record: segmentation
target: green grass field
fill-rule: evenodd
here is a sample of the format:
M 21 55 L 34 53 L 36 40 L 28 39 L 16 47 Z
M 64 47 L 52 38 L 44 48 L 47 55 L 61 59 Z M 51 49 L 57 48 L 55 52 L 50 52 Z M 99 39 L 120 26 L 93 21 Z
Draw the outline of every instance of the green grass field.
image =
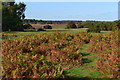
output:
M 50 29 L 52 30 L 47 29 L 46 31 L 39 31 L 35 32 L 37 31 L 30 32 L 26 32 L 22 31 L 24 32 L 18 31 L 14 31 L 8 32 L 10 31 L 4 32 L 7 36 L 8 35 L 7 39 L 8 38 L 12 39 L 16 38 L 11 36 L 13 35 L 17 35 L 17 37 L 21 37 L 27 35 L 37 35 L 45 33 L 45 34 L 49 34 L 59 32 L 64 33 L 68 32 L 73 33 L 82 32 L 86 32 L 87 28 L 82 28 L 84 29 Z M 4 39 L 5 39 L 5 37 L 1 38 Z
M 37 35 L 45 33 L 45 34 L 49 34 L 59 32 L 64 33 L 68 32 L 73 33 L 82 32 L 86 32 L 87 30 L 87 28 L 83 28 L 79 29 L 50 29 L 52 30 L 46 29 L 46 31 L 36 31 L 38 32 L 35 31 L 31 32 L 27 31 L 29 32 L 26 32 L 22 31 L 24 32 L 18 31 L 14 31 L 8 32 L 10 31 L 5 32 L 3 32 L 9 36 L 6 38 L 12 38 L 10 39 L 14 38 L 10 36 L 13 35 L 17 35 L 19 37 L 27 35 Z M 108 34 L 112 31 L 101 31 L 101 33 L 90 33 L 93 35 L 106 34 Z M 3 38 L 4 40 L 4 37 Z

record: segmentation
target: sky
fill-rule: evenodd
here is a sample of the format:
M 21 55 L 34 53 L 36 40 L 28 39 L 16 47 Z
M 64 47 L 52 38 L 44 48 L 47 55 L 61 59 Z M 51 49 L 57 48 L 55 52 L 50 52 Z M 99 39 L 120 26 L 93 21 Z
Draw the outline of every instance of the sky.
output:
M 18 1 L 27 2 L 116 2 L 120 1 L 120 0 L 16 0 L 14 1 L 20 2 Z M 9 1 L 11 0 L 6 0 Z M 5 0 L 1 0 L 3 1 Z M 13 0 L 12 0 L 12 1 L 13 1 Z
M 113 21 L 118 19 L 118 2 L 26 2 L 24 3 L 28 6 L 26 6 L 26 12 L 25 10 L 26 19 L 30 19 L 47 20 L 81 20 L 83 21 L 88 20 L 105 21 Z

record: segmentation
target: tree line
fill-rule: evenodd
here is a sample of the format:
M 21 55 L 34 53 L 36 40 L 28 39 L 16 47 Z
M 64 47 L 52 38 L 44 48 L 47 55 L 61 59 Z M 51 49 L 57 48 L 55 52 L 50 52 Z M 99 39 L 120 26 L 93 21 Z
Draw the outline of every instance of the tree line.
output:
M 107 22 L 103 21 L 87 21 L 76 23 L 72 21 L 70 21 L 67 23 L 67 27 L 65 27 L 69 29 L 72 28 L 88 28 L 88 30 L 86 31 L 91 32 L 96 32 L 100 33 L 100 31 L 113 31 L 117 29 L 118 27 L 119 26 L 120 26 L 120 22 L 120 21 Z M 119 25 L 118 25 L 118 24 L 119 24 Z
M 24 18 L 23 23 L 25 23 L 38 24 L 65 24 L 71 20 L 63 20 L 59 21 L 55 20 L 42 20 L 30 19 L 25 19 Z M 78 23 L 83 21 L 72 21 Z
M 89 21 L 91 20 L 83 21 L 72 21 L 66 20 L 58 21 L 54 21 L 50 20 L 52 21 L 48 20 L 43 20 L 29 19 L 25 19 L 24 18 L 23 23 L 39 24 L 68 24 L 69 27 L 65 27 L 67 28 L 91 28 L 92 29 L 93 28 L 100 27 L 101 30 L 108 31 L 115 30 L 117 25 L 117 21 Z M 69 25 L 73 25 L 74 26 L 69 26 Z

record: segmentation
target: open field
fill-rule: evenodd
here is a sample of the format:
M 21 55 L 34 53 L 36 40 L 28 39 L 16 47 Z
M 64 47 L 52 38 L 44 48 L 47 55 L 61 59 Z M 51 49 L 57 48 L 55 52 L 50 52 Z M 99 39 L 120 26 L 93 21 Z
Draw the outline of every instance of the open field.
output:
M 7 35 L 7 38 L 12 38 L 14 34 L 15 35 L 18 37 L 18 36 L 21 37 L 19 36 L 32 35 L 37 35 L 45 33 L 46 34 L 50 34 L 58 32 L 64 33 L 68 32 L 73 33 L 82 32 L 86 32 L 87 28 L 82 28 L 84 29 L 50 29 L 52 30 L 47 29 L 46 31 L 39 31 L 35 32 L 37 31 L 29 32 L 30 31 L 26 32 L 14 31 L 9 32 L 9 31 L 3 33 Z M 4 40 L 4 37 L 3 38 Z
M 32 26 L 37 28 L 42 27 L 46 25 L 48 25 L 52 26 L 53 29 L 65 29 L 65 28 L 67 24 L 31 24 Z
M 65 33 L 67 32 L 72 33 L 82 32 L 86 32 L 87 30 L 87 28 L 83 28 L 79 29 L 50 29 L 52 30 L 46 29 L 46 31 L 39 31 L 35 32 L 37 31 L 29 32 L 28 30 L 28 32 L 14 31 L 9 32 L 9 31 L 2 33 L 8 36 L 7 37 L 7 38 L 11 38 L 14 37 L 15 34 L 18 38 L 18 36 L 21 37 L 19 36 L 32 35 L 37 35 L 45 33 L 45 34 L 49 34 L 58 32 Z M 108 34 L 112 31 L 101 31 L 101 33 L 90 33 L 93 35 L 104 34 Z M 3 40 L 5 38 L 3 35 Z

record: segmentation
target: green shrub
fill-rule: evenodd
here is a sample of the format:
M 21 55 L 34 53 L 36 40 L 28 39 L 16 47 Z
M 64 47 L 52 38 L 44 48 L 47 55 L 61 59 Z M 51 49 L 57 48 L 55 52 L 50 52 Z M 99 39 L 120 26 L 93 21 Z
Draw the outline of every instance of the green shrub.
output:
M 66 29 L 75 28 L 77 28 L 76 24 L 72 21 L 69 21 L 67 24 L 67 25 Z
M 32 25 L 31 26 L 28 22 L 27 24 L 24 24 L 23 27 L 25 29 L 32 29 L 33 28 Z
M 120 29 L 120 20 L 116 21 L 115 22 L 115 23 L 118 29 Z
M 77 27 L 78 25 L 78 28 L 84 28 L 84 25 L 80 23 L 78 23 Z
M 43 26 L 44 29 L 52 29 L 52 26 L 48 25 Z
M 29 28 L 32 29 L 36 29 L 33 27 Z
M 89 27 L 89 30 L 88 28 L 87 32 L 91 32 L 100 33 L 101 31 L 100 27 L 99 26 L 98 24 L 97 26 L 93 26 Z
M 38 28 L 37 31 L 46 31 L 42 28 Z

